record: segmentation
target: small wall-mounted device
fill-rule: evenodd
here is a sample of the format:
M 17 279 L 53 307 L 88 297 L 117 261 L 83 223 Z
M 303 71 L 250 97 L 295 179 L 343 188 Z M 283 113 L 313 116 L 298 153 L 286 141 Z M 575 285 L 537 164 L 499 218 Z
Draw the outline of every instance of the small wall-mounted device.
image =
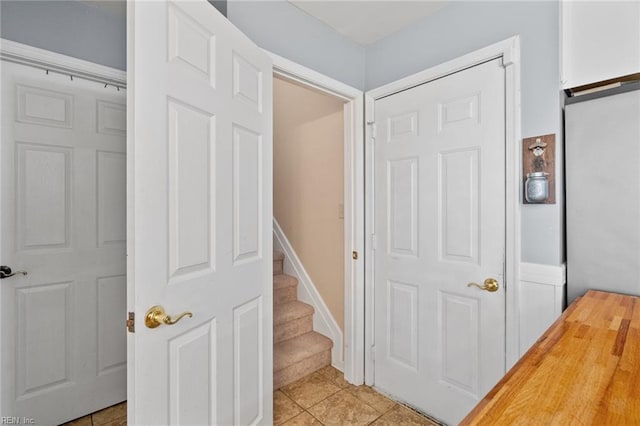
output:
M 555 134 L 537 136 L 523 139 L 523 172 L 524 180 L 523 184 L 525 204 L 555 204 Z
M 542 172 L 533 172 L 527 174 L 525 184 L 525 198 L 528 203 L 542 203 L 549 197 L 549 190 L 548 173 Z

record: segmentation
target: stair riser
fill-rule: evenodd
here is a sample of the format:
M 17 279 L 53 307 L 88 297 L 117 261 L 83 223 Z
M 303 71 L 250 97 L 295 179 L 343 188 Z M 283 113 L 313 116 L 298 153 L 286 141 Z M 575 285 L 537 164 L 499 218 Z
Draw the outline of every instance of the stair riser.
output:
M 304 317 L 274 326 L 274 343 L 278 343 L 301 335 L 311 331 L 313 331 L 313 324 L 312 315 Z
M 331 364 L 331 353 L 330 348 L 324 351 L 307 358 L 297 363 L 282 369 L 278 371 L 274 372 L 274 390 L 291 383 L 316 371 Z
M 297 286 L 293 286 L 284 288 L 274 290 L 274 305 L 278 305 L 295 301 L 297 300 Z
M 283 274 L 283 260 L 273 260 L 273 275 Z

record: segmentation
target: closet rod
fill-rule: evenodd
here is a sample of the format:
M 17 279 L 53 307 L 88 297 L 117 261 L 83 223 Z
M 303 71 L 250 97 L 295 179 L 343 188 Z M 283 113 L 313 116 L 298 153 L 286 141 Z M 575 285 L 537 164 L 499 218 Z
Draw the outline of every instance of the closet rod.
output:
M 108 77 L 61 66 L 43 62 L 35 59 L 27 59 L 19 56 L 15 56 L 9 53 L 2 52 L 0 59 L 10 62 L 29 66 L 51 72 L 83 79 L 103 84 L 107 84 L 119 88 L 126 89 L 126 82 Z

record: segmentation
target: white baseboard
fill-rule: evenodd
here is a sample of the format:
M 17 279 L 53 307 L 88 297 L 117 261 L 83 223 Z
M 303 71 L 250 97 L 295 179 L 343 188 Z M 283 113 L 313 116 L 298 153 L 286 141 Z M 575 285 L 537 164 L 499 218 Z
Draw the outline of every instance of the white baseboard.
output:
M 519 357 L 523 356 L 526 352 L 560 315 L 564 309 L 565 299 L 566 265 L 548 265 L 525 263 L 520 263 L 519 313 Z
M 344 372 L 343 340 L 343 334 L 338 325 L 312 281 L 276 219 L 273 219 L 274 245 L 274 249 L 284 252 L 285 257 L 284 268 L 284 272 L 289 275 L 296 277 L 299 281 L 298 290 L 298 299 L 312 306 L 315 310 L 313 321 L 314 330 L 328 337 L 333 341 L 332 358 L 332 366 Z

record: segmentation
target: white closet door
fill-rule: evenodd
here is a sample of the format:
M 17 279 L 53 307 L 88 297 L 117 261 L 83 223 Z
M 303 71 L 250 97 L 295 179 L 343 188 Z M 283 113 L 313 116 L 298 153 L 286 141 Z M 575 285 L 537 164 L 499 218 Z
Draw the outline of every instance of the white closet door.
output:
M 29 273 L 0 280 L 1 314 L 1 371 L 2 395 L 0 411 L 4 415 L 33 418 L 37 424 L 52 425 L 76 418 L 126 399 L 126 334 L 123 327 L 126 307 L 126 166 L 125 143 L 126 119 L 125 90 L 69 77 L 13 63 L 2 62 L 2 136 L 0 156 L 0 263 Z
M 505 226 L 505 144 L 504 71 L 500 60 L 495 60 L 375 101 L 375 119 L 378 131 L 375 143 L 375 206 L 377 245 L 375 255 L 375 386 L 450 424 L 457 424 L 505 372 L 505 299 L 504 278 Z M 482 285 L 488 277 L 497 280 L 499 287 L 495 293 L 466 285 L 471 282 Z

